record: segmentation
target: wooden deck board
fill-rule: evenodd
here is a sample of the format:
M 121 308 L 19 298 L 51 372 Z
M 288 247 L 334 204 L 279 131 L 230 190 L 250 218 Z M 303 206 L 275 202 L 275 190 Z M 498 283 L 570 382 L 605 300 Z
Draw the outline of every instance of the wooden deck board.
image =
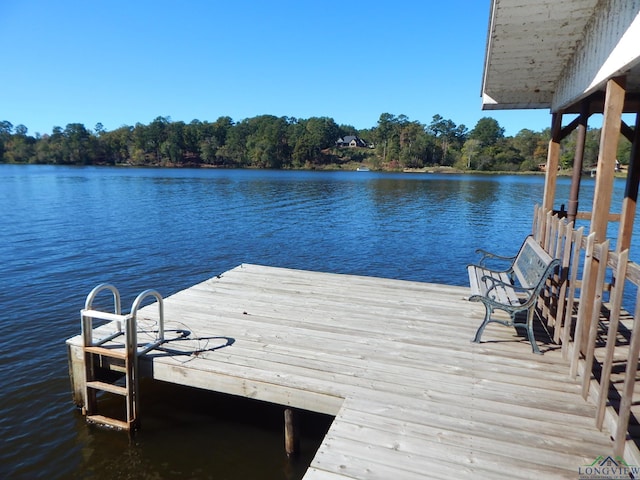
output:
M 594 428 L 595 407 L 581 398 L 579 381 L 569 378 L 569 369 L 556 345 L 540 345 L 545 355 L 533 355 L 527 339 L 510 328 L 492 324 L 486 330 L 481 345 L 469 342 L 485 314 L 482 305 L 467 301 L 469 288 L 365 277 L 309 272 L 245 264 L 165 299 L 165 328 L 170 339 L 178 336 L 177 329 L 190 331 L 189 338 L 174 338 L 140 362 L 157 379 L 255 398 L 337 416 L 304 478 L 314 480 L 416 478 L 576 478 L 579 467 L 590 463 L 599 455 L 609 455 L 612 447 L 609 435 Z M 151 332 L 158 314 L 153 305 L 140 310 L 141 323 Z

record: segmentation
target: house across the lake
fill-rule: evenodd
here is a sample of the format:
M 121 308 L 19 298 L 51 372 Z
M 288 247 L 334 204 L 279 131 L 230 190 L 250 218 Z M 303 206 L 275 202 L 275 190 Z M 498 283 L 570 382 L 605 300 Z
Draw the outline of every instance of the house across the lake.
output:
M 336 142 L 336 147 L 346 147 L 355 148 L 357 147 L 364 148 L 368 146 L 364 140 L 357 136 L 349 135 L 338 139 Z

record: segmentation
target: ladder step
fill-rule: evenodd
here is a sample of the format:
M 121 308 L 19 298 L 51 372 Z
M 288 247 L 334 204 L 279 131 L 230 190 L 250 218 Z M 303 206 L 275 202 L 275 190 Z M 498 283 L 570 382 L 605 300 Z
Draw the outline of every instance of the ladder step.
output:
M 87 388 L 91 388 L 96 390 L 100 390 L 119 395 L 126 396 L 128 392 L 126 387 L 100 381 L 88 381 L 86 384 Z
M 97 319 L 115 321 L 124 321 L 130 318 L 131 316 L 130 314 L 124 315 L 106 312 L 99 311 L 90 309 L 81 309 L 81 315 Z
M 86 417 L 87 422 L 97 424 L 107 425 L 118 429 L 125 430 L 130 430 L 130 426 L 128 422 L 108 417 L 101 415 L 90 415 Z
M 103 356 L 125 360 L 126 360 L 127 356 L 126 349 L 122 349 L 114 350 L 116 349 L 107 348 L 99 346 L 84 346 L 84 351 L 88 353 L 98 354 Z
M 122 365 L 112 364 L 109 366 L 109 370 L 113 372 L 118 372 L 118 373 L 126 375 L 127 374 L 127 370 L 126 365 Z

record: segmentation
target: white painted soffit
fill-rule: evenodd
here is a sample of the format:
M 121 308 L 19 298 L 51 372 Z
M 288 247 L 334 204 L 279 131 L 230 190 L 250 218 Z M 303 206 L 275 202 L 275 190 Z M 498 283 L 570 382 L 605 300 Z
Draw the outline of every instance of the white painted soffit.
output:
M 630 72 L 627 80 L 628 91 L 638 91 L 640 47 L 640 0 L 492 0 L 482 90 L 482 106 L 484 110 L 542 108 L 557 111 L 601 88 L 609 77 Z
M 638 79 L 638 70 L 640 66 L 640 0 L 612 0 L 600 2 L 593 18 L 587 25 L 581 42 L 558 80 L 558 85 L 550 108 L 557 112 L 594 92 L 603 89 L 608 79 L 622 75 L 627 75 L 627 91 L 635 93 L 639 92 Z

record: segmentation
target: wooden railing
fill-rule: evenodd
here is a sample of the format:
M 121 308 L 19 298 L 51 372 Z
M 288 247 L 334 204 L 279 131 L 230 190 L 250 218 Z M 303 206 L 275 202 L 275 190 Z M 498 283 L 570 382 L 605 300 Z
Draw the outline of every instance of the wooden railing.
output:
M 640 286 L 640 266 L 628 260 L 628 250 L 618 253 L 610 250 L 608 240 L 596 245 L 595 234 L 586 235 L 583 227 L 575 229 L 573 223 L 535 208 L 532 234 L 549 254 L 561 260 L 561 269 L 548 285 L 538 305 L 541 319 L 553 334 L 553 341 L 561 345 L 563 358 L 569 360 L 569 372 L 572 377 L 581 376 L 583 397 L 594 402 L 596 406 L 595 423 L 598 428 L 607 428 L 614 440 L 613 453 L 638 462 L 640 457 L 629 427 L 634 422 L 632 407 L 640 402 L 640 392 L 635 391 L 640 350 L 640 296 L 636 296 L 634 312 L 630 313 L 623 308 L 625 287 Z M 590 298 L 582 298 L 586 294 Z

